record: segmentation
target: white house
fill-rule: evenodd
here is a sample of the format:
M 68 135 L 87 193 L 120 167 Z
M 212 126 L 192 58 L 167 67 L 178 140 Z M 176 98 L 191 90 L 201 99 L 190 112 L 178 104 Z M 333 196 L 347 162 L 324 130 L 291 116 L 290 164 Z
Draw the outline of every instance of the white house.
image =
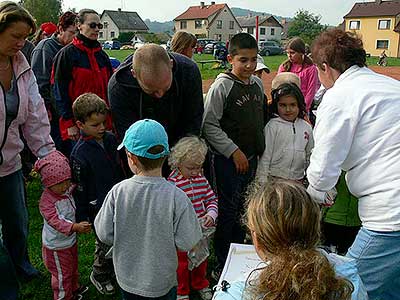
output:
M 273 15 L 264 15 L 259 17 L 258 25 L 259 23 L 258 41 L 276 40 L 280 42 L 281 40 L 283 26 L 280 23 Z M 256 39 L 256 16 L 250 16 L 246 17 L 236 17 L 236 18 L 243 29 L 243 31 L 253 35 Z

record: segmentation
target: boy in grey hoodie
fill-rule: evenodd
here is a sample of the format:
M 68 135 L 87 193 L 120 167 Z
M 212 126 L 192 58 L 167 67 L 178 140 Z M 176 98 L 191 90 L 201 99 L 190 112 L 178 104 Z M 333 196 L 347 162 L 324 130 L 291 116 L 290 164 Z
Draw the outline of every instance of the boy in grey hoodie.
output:
M 209 144 L 214 154 L 214 166 L 218 195 L 220 199 L 220 212 L 215 235 L 215 250 L 218 261 L 217 272 L 223 267 L 231 242 L 244 243 L 245 232 L 241 224 L 240 219 L 243 212 L 244 193 L 249 183 L 254 179 L 257 166 L 258 156 L 262 155 L 265 147 L 263 131 L 266 120 L 266 103 L 264 99 L 264 92 L 261 80 L 253 74 L 257 64 L 257 42 L 249 33 L 238 33 L 230 40 L 228 60 L 232 67 L 232 71 L 219 75 L 207 94 L 202 129 L 202 133 Z
M 113 246 L 113 260 L 117 282 L 122 289 L 123 299 L 162 298 L 168 300 L 176 299 L 177 276 L 176 271 L 178 265 L 177 250 L 188 251 L 201 239 L 202 232 L 191 202 L 183 191 L 168 182 L 161 174 L 162 165 L 169 151 L 167 134 L 161 124 L 153 120 L 145 119 L 136 122 L 127 130 L 122 143 L 117 149 L 125 148 L 130 168 L 135 175 L 131 178 L 116 184 L 107 195 L 94 223 L 98 237 L 103 243 Z

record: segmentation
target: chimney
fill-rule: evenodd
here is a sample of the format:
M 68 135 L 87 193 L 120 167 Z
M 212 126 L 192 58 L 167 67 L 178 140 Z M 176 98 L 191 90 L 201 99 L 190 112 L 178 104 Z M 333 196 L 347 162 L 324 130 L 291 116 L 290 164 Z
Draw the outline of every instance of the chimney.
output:
M 211 5 L 215 5 L 215 1 L 211 1 Z
M 286 18 L 281 18 L 281 22 L 280 22 L 282 25 L 286 24 Z
M 121 12 L 121 8 L 118 8 L 118 12 Z
M 203 1 L 201 2 L 200 3 L 200 7 L 203 8 L 204 8 L 205 4 L 205 2 Z

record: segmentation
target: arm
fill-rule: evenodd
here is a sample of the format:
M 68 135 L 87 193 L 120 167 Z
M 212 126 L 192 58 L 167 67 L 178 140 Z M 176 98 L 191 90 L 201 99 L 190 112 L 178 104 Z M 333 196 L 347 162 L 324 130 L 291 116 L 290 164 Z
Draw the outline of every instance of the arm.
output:
M 94 226 L 98 237 L 100 241 L 107 245 L 113 245 L 114 239 L 114 219 L 116 191 L 114 187 L 107 195 L 100 210 L 97 215 L 94 222 Z
M 87 166 L 82 162 L 76 158 L 73 151 L 70 160 L 72 175 L 72 181 L 76 184 L 76 188 L 74 191 L 74 197 L 76 205 L 76 222 L 85 221 L 89 221 L 89 201 L 88 194 L 89 184 L 88 180 L 90 175 L 89 174 Z
M 64 218 L 57 210 L 56 205 L 46 193 L 46 190 L 43 194 L 39 204 L 39 208 L 42 215 L 46 222 L 55 229 L 59 232 L 65 235 L 71 235 L 73 232 L 72 228 L 74 224 L 73 222 Z
M 49 108 L 52 104 L 50 78 L 51 80 L 51 73 L 53 58 L 48 52 L 42 48 L 40 49 L 35 49 L 32 54 L 32 61 L 31 66 L 36 78 L 40 93 L 44 100 L 47 108 Z
M 269 123 L 265 126 L 264 130 L 265 142 L 266 146 L 264 152 L 260 158 L 258 164 L 256 173 L 256 177 L 259 182 L 263 183 L 267 182 L 268 178 L 270 174 L 270 169 L 272 158 L 274 152 L 274 148 L 275 142 L 277 136 L 277 132 L 271 125 L 271 123 Z
M 314 66 L 309 67 L 307 71 L 307 88 L 306 92 L 304 96 L 306 105 L 306 109 L 308 113 L 310 109 L 316 93 L 317 92 L 320 85 L 318 77 L 318 72 L 316 66 L 312 65 Z
M 22 126 L 22 131 L 29 147 L 35 156 L 41 158 L 55 150 L 54 143 L 50 135 L 50 126 L 46 109 L 43 100 L 40 96 L 36 80 L 32 71 L 25 75 L 30 76 L 28 90 L 28 114 L 25 122 Z
M 220 84 L 216 83 L 213 84 L 207 94 L 206 99 L 204 115 L 203 119 L 202 132 L 205 138 L 212 147 L 222 154 L 227 158 L 231 157 L 232 154 L 239 148 L 227 135 L 221 128 L 220 121 L 223 115 L 224 109 L 224 102 L 228 94 L 227 87 L 219 81 Z
M 203 179 L 206 180 L 206 198 L 204 201 L 204 205 L 206 209 L 208 215 L 213 219 L 214 223 L 214 225 L 218 215 L 218 199 L 215 194 L 211 187 L 206 178 Z
M 309 137 L 305 150 L 306 154 L 305 169 L 306 171 L 310 163 L 310 159 L 312 151 L 312 150 L 314 147 L 314 141 L 312 129 L 311 128 L 309 132 L 308 130 L 309 136 Z

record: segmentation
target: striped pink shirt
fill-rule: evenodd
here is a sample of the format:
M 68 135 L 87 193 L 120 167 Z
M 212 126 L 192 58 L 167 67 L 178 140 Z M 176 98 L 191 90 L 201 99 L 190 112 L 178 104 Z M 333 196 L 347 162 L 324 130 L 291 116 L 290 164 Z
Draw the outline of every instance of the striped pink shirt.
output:
M 205 177 L 200 175 L 194 177 L 188 178 L 184 178 L 177 168 L 171 172 L 167 180 L 171 182 L 180 189 L 183 190 L 191 201 L 198 218 L 202 217 L 207 214 L 213 218 L 214 223 L 218 215 L 218 200 L 209 183 Z

